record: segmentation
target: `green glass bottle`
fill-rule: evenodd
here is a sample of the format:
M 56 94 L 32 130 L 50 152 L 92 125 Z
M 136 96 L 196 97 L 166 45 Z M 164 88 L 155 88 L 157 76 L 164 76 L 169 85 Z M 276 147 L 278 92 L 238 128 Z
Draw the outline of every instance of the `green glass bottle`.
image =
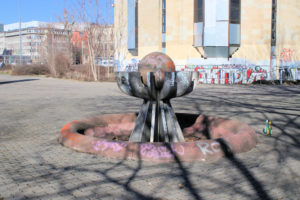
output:
M 270 121 L 266 120 L 265 126 L 263 131 L 265 135 L 268 135 L 269 129 L 269 122 Z
M 271 121 L 269 121 L 268 131 L 268 135 L 271 136 L 272 132 L 272 128 Z

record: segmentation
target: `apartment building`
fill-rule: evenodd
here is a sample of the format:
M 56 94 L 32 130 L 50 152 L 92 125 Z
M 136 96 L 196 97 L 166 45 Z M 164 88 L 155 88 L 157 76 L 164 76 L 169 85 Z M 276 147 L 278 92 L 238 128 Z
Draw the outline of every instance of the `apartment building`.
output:
M 40 53 L 43 43 L 49 35 L 49 33 L 53 35 L 53 37 L 61 39 L 60 40 L 61 45 L 64 40 L 64 36 L 66 35 L 66 31 L 63 25 L 59 23 L 49 23 L 37 21 L 33 21 L 29 22 L 15 23 L 3 25 L 3 29 L 0 25 L 0 55 L 5 49 L 11 51 L 11 55 L 8 55 L 4 58 L 6 63 L 20 63 L 20 56 L 22 62 L 29 63 L 36 63 L 41 61 L 41 57 Z

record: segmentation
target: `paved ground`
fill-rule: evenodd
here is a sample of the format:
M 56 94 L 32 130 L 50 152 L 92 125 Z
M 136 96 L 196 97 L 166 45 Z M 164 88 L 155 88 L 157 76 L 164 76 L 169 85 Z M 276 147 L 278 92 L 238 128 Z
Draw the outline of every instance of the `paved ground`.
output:
M 190 95 L 173 101 L 175 112 L 198 113 L 234 118 L 250 124 L 257 132 L 259 137 L 259 143 L 256 148 L 246 153 L 208 163 L 201 162 L 189 163 L 182 163 L 178 161 L 173 163 L 159 164 L 137 161 L 116 160 L 83 153 L 78 153 L 60 145 L 57 140 L 60 129 L 65 124 L 71 121 L 102 114 L 132 112 L 138 111 L 141 101 L 121 94 L 115 83 L 94 83 L 34 77 L 20 77 L 4 75 L 0 76 L 0 199 L 131 199 L 258 199 L 300 199 L 300 86 L 223 86 L 201 85 Z M 266 118 L 273 121 L 273 136 L 269 137 L 263 135 L 262 131 Z

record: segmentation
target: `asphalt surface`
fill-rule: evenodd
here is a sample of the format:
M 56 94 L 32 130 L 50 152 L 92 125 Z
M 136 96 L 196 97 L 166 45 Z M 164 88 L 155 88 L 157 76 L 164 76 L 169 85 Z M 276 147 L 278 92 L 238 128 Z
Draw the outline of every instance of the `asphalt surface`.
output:
M 300 86 L 238 85 L 227 86 L 213 85 L 199 85 L 192 94 L 171 101 L 175 112 L 211 115 L 235 119 L 247 123 L 254 128 L 258 135 L 259 144 L 249 152 L 236 155 L 211 162 L 202 162 L 184 163 L 179 160 L 169 163 L 160 164 L 140 161 L 111 159 L 94 155 L 76 152 L 63 146 L 58 143 L 58 134 L 63 125 L 71 121 L 104 114 L 115 113 L 137 112 L 141 106 L 142 100 L 127 96 L 119 91 L 115 83 L 106 83 L 84 82 L 38 77 L 0 75 L 0 199 L 158 199 L 162 200 L 171 199 L 275 199 L 300 199 Z M 265 136 L 262 132 L 266 119 L 272 120 L 272 136 Z

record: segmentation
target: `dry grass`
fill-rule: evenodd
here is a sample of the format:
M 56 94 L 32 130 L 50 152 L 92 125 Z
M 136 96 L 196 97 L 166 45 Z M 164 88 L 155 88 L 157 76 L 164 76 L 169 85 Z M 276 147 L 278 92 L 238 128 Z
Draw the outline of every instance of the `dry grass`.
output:
M 57 54 L 55 57 L 55 66 L 56 76 L 60 78 L 64 78 L 67 73 L 71 70 L 71 63 L 70 59 L 68 59 L 65 55 L 61 54 Z
M 12 66 L 13 65 L 8 64 L 4 65 L 4 66 L 0 68 L 0 74 L 12 74 Z
M 4 74 L 21 75 L 43 75 L 55 77 L 60 78 L 70 79 L 84 81 L 94 81 L 93 76 L 91 72 L 90 71 L 89 65 L 69 65 L 69 63 L 64 59 L 57 59 L 60 60 L 57 64 L 55 68 L 57 73 L 56 76 L 52 74 L 51 73 L 50 67 L 47 65 L 38 64 L 16 65 L 8 65 L 10 64 L 5 65 L 5 67 L 0 68 L 0 73 Z M 107 68 L 109 67 L 100 67 L 99 65 L 98 69 L 98 73 L 99 81 L 115 81 L 115 79 L 113 67 Z
M 46 65 L 36 64 L 32 64 L 28 65 L 17 65 L 12 67 L 12 75 L 49 75 L 50 72 L 49 71 L 48 67 Z
M 93 77 L 92 73 L 91 73 L 88 65 L 72 65 L 69 70 L 65 75 L 64 78 L 71 79 L 86 81 L 92 81 L 94 80 Z M 114 70 L 113 70 L 109 72 L 109 68 L 105 67 L 100 67 L 99 65 L 98 69 L 98 73 L 99 81 L 113 81 L 115 80 L 114 75 Z

